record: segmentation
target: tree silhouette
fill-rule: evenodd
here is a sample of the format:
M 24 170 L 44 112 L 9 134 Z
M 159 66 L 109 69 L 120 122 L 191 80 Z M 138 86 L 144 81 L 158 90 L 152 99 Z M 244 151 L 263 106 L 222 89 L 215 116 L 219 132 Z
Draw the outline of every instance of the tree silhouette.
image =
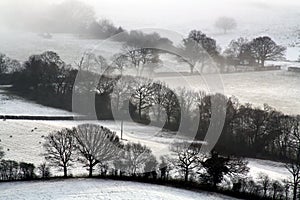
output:
M 267 36 L 263 36 L 263 37 L 254 38 L 250 44 L 251 48 L 252 55 L 253 53 L 254 59 L 255 57 L 257 61 L 263 68 L 265 65 L 265 61 L 270 60 L 272 60 L 283 59 L 285 54 L 286 48 L 282 46 L 276 44 L 271 38 Z
M 237 28 L 235 27 L 237 27 L 237 23 L 236 22 L 233 18 L 227 17 L 220 17 L 220 19 L 219 17 L 215 23 L 215 26 L 220 29 L 224 31 L 225 35 L 229 29 L 230 30 Z
M 54 166 L 58 166 L 63 168 L 64 176 L 64 177 L 68 177 L 67 170 L 68 172 L 68 167 L 72 166 L 73 157 L 72 159 L 72 157 L 75 149 L 75 145 L 74 130 L 68 129 L 64 129 L 62 130 L 57 132 L 53 134 L 49 134 L 46 138 L 46 142 L 44 143 L 44 147 L 46 151 L 45 156 L 46 160 L 47 160 Z
M 85 164 L 88 168 L 89 173 L 89 177 L 92 177 L 93 172 L 93 168 L 99 163 L 103 163 L 113 159 L 118 156 L 120 145 L 120 141 L 118 136 L 113 132 L 106 128 L 102 126 L 91 124 L 84 124 L 80 125 L 74 129 L 75 133 L 75 137 L 77 141 L 77 147 L 79 154 L 83 158 L 78 160 Z

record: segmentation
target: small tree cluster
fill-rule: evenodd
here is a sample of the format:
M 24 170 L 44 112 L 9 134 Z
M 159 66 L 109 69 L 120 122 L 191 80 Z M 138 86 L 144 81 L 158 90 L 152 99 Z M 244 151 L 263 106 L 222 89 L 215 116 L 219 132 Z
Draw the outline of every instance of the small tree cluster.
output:
M 275 60 L 284 59 L 286 48 L 277 44 L 269 36 L 265 36 L 255 38 L 251 41 L 249 41 L 245 38 L 240 38 L 236 40 L 231 41 L 228 47 L 224 52 L 225 57 L 226 56 L 228 64 L 235 65 L 245 64 L 252 65 L 257 64 L 263 67 L 265 66 L 265 61 L 270 60 Z
M 46 160 L 48 160 L 52 166 L 60 167 L 63 168 L 64 174 L 64 178 L 68 176 L 67 172 L 69 167 L 76 161 L 74 156 L 80 156 L 77 160 L 84 164 L 84 167 L 87 167 L 89 173 L 89 177 L 92 177 L 95 166 L 99 164 L 104 164 L 108 161 L 112 160 L 118 155 L 120 144 L 118 136 L 105 127 L 92 124 L 84 124 L 72 129 L 66 129 L 57 132 L 46 137 L 44 145 L 46 151 L 45 156 Z M 43 173 L 48 173 L 45 165 L 41 165 L 39 170 Z
M 144 176 L 148 177 L 151 175 L 156 178 L 156 174 L 157 166 L 158 164 L 154 155 L 153 155 L 151 150 L 147 147 L 138 143 L 126 143 L 128 144 L 124 145 L 119 155 L 114 162 L 114 166 L 121 176 L 125 175 L 129 176 L 146 175 Z
M 194 30 L 192 30 L 189 34 L 187 38 L 183 39 L 183 46 L 180 48 L 179 55 L 183 55 L 183 58 L 180 58 L 180 60 L 185 62 L 188 63 L 188 64 L 190 68 L 190 72 L 193 73 L 196 66 L 198 66 L 198 70 L 202 73 L 205 66 L 209 66 L 211 63 L 211 58 L 217 57 L 219 54 L 218 48 L 215 40 L 209 37 L 205 34 L 200 31 Z
M 218 184 L 222 182 L 225 176 L 229 176 L 233 179 L 236 177 L 240 177 L 247 174 L 249 170 L 247 166 L 247 162 L 242 159 L 231 157 L 224 157 L 213 151 L 210 156 L 205 154 L 201 151 L 202 143 L 186 143 L 175 143 L 171 145 L 171 151 L 175 152 L 175 158 L 171 159 L 172 164 L 177 168 L 177 170 L 183 174 L 184 179 L 185 183 L 189 181 L 189 174 L 198 174 L 200 182 L 204 184 L 210 184 L 214 188 L 216 188 Z
M 35 166 L 33 164 L 29 163 L 22 162 L 18 162 L 11 160 L 1 160 L 0 163 L 0 180 L 4 181 L 21 180 L 31 180 L 35 178 L 36 178 L 35 170 Z

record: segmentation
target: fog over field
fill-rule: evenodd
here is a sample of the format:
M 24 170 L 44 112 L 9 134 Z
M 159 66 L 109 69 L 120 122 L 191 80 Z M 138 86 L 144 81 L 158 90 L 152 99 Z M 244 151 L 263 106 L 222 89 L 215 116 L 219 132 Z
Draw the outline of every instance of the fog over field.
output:
M 299 199 L 300 169 L 300 0 L 43 0 L 0 0 L 0 199 L 173 199 L 213 199 Z
M 270 1 L 266 0 L 247 0 L 243 1 L 227 0 L 217 1 L 219 0 L 190 0 L 186 1 L 184 7 L 181 0 L 167 0 L 163 1 L 157 0 L 143 0 L 145 1 L 133 0 L 122 1 L 116 0 L 85 0 L 84 2 L 95 8 L 95 15 L 100 18 L 107 18 L 111 20 L 115 23 L 123 26 L 128 29 L 151 28 L 159 28 L 170 29 L 185 34 L 191 29 L 195 28 L 204 29 L 212 29 L 212 24 L 219 16 L 228 16 L 233 17 L 238 21 L 239 27 L 247 27 L 256 28 L 262 26 L 267 29 L 269 25 L 287 25 L 287 23 L 297 23 L 297 17 L 299 13 L 297 8 L 300 4 L 298 0 L 291 0 L 287 1 L 281 0 Z M 13 28 L 23 25 L 28 25 L 35 26 L 31 23 L 38 17 L 47 18 L 47 11 L 54 5 L 63 2 L 62 0 L 27 0 L 23 1 L 17 0 L 1 1 L 0 5 L 3 9 L 0 15 L 3 23 L 7 25 L 9 23 Z

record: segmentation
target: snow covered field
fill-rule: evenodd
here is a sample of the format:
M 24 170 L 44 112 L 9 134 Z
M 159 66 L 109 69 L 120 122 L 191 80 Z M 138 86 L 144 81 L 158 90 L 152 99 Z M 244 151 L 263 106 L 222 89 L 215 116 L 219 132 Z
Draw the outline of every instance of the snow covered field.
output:
M 265 102 L 277 110 L 289 114 L 300 114 L 300 87 L 299 89 L 300 81 L 300 73 L 284 71 L 275 71 L 253 72 L 242 73 L 224 74 L 220 76 L 211 74 L 201 76 L 202 80 L 198 76 L 178 77 L 160 77 L 156 79 L 167 83 L 171 88 L 184 87 L 194 90 L 202 90 L 217 89 L 210 92 L 216 92 L 218 90 L 228 96 L 236 96 L 241 103 L 250 103 L 256 106 L 262 107 Z M 221 81 L 223 85 L 220 89 L 217 84 L 215 86 L 213 81 L 211 81 L 211 85 L 205 83 L 205 80 L 214 80 L 215 79 L 217 83 Z
M 222 195 L 205 192 L 195 192 L 163 186 L 121 181 L 100 180 L 94 179 L 69 179 L 71 180 L 57 181 L 33 182 L 0 183 L 0 199 L 11 200 L 19 200 L 23 199 L 38 200 L 42 199 L 47 200 L 76 200 L 74 199 L 83 200 L 124 200 L 134 199 L 145 200 L 151 199 L 154 200 L 192 200 L 196 199 L 211 200 L 235 199 L 233 198 Z
M 47 116 L 72 116 L 76 114 L 62 110 L 48 107 L 40 105 L 17 96 L 12 94 L 10 94 L 5 90 L 2 88 L 6 86 L 0 86 L 0 115 L 19 115 L 40 116 L 40 115 Z
M 70 34 L 54 34 L 52 39 L 47 39 L 40 37 L 37 33 L 9 31 L 0 31 L 0 36 L 2 39 L 0 42 L 0 52 L 5 54 L 10 57 L 22 61 L 22 62 L 28 60 L 29 56 L 42 53 L 46 51 L 55 51 L 66 63 L 74 65 L 75 63 L 79 61 L 84 54 L 86 52 L 94 50 L 94 53 L 103 55 L 104 56 L 111 55 L 108 53 L 114 52 L 122 47 L 122 44 L 115 42 L 104 42 L 100 40 L 86 39 L 80 39 L 77 37 Z
M 292 114 L 300 114 L 300 103 L 298 99 L 300 96 L 300 91 L 299 87 L 300 81 L 300 77 L 299 73 L 286 72 L 287 67 L 299 67 L 300 63 L 294 62 L 285 62 L 268 62 L 271 64 L 279 64 L 283 66 L 283 71 L 254 72 L 230 74 L 222 74 L 221 77 L 223 82 L 225 94 L 229 96 L 234 95 L 243 103 L 249 102 L 257 106 L 262 106 L 264 102 L 269 104 L 278 110 Z M 23 61 L 27 60 L 30 55 L 42 53 L 47 50 L 51 50 L 55 51 L 68 63 L 73 65 L 80 60 L 85 51 L 94 50 L 96 54 L 101 54 L 108 57 L 121 49 L 122 44 L 116 42 L 96 40 L 82 39 L 66 34 L 54 34 L 53 39 L 48 40 L 40 37 L 34 33 L 22 33 L 14 32 L 12 33 L 4 31 L 0 33 L 0 38 L 6 38 L 0 41 L 0 52 L 4 53 L 11 57 Z M 241 36 L 252 37 L 260 35 L 266 31 L 270 36 L 274 36 L 281 44 L 289 47 L 288 51 L 290 60 L 296 60 L 298 57 L 300 46 L 299 38 L 294 34 L 298 27 L 292 27 L 286 28 L 289 34 L 284 36 L 277 31 L 282 30 L 276 26 L 271 29 L 266 30 L 263 28 L 251 31 L 244 29 L 239 29 L 225 35 L 221 34 L 217 34 L 212 31 L 208 31 L 208 35 L 215 37 L 220 45 L 224 48 L 227 46 L 230 40 Z M 16 107 L 3 105 L 3 100 L 0 104 L 0 114 L 5 113 L 9 113 L 28 114 L 27 108 L 28 104 L 24 104 L 20 99 L 17 99 L 19 107 Z M 177 77 L 161 79 L 169 84 L 169 86 L 175 88 L 179 86 L 189 86 L 179 81 Z M 184 67 L 177 63 L 176 65 L 166 59 L 164 64 L 168 71 L 181 71 Z M 188 81 L 193 83 L 192 87 L 198 89 L 202 81 L 197 77 L 188 77 Z M 52 110 L 57 115 L 65 115 L 57 111 L 48 109 L 47 113 L 52 114 Z M 36 107 L 29 107 L 41 114 L 41 108 Z M 13 101 L 9 101 L 4 103 L 16 105 Z M 2 92 L 0 90 L 0 98 L 6 100 L 1 95 Z M 189 71 L 189 67 L 185 67 L 185 71 Z M 203 75 L 208 77 L 209 75 Z
M 82 123 L 94 123 L 105 126 L 116 132 L 120 137 L 120 123 L 111 121 L 86 122 L 80 121 L 18 121 L 9 120 L 5 121 L 0 121 L 0 141 L 1 139 L 0 145 L 4 147 L 5 155 L 4 159 L 9 159 L 34 163 L 36 166 L 40 164 L 44 161 L 42 154 L 44 152 L 43 147 L 44 137 L 51 132 L 57 130 L 64 128 L 70 128 L 78 125 Z M 158 158 L 163 155 L 170 155 L 169 145 L 176 140 L 181 139 L 169 133 L 160 132 L 158 128 L 149 126 L 146 126 L 134 123 L 126 122 L 124 125 L 124 137 L 125 141 L 139 142 L 151 148 L 155 156 Z M 249 159 L 250 175 L 256 178 L 261 172 L 268 174 L 272 179 L 281 180 L 289 178 L 289 174 L 282 163 L 252 159 Z M 87 174 L 87 171 L 79 164 L 69 171 L 74 175 L 78 175 Z M 61 175 L 62 172 L 56 170 L 52 171 L 56 174 Z M 160 136 L 164 134 L 164 138 Z
M 249 102 L 257 106 L 261 106 L 266 103 L 285 113 L 296 114 L 300 114 L 300 87 L 300 74 L 286 71 L 287 67 L 292 66 L 299 66 L 299 63 L 293 62 L 279 62 L 284 66 L 284 70 L 280 71 L 256 72 L 229 74 L 222 74 L 221 79 L 223 83 L 224 93 L 229 96 L 234 95 L 243 103 Z M 46 40 L 33 33 L 20 33 L 8 34 L 0 31 L 0 36 L 3 38 L 0 42 L 0 52 L 4 53 L 13 58 L 25 61 L 31 54 L 38 54 L 47 50 L 51 50 L 55 51 L 68 63 L 74 64 L 87 50 L 95 49 L 97 54 L 109 55 L 121 47 L 121 43 L 111 42 L 106 42 L 102 43 L 98 40 L 86 40 L 63 34 L 55 34 L 53 39 Z M 43 148 L 44 136 L 53 131 L 66 127 L 72 127 L 85 122 L 65 121 L 8 121 L 0 121 L 0 145 L 4 147 L 5 155 L 5 159 L 11 159 L 19 161 L 32 162 L 37 166 L 43 162 Z M 125 123 L 125 129 L 124 138 L 129 141 L 140 142 L 150 147 L 155 155 L 158 157 L 162 155 L 169 154 L 169 144 L 175 139 L 171 133 L 160 133 L 158 128 L 145 126 L 139 124 L 129 123 Z M 74 115 L 72 113 L 39 105 L 9 94 L 0 88 L 0 114 L 23 115 L 38 115 L 59 116 Z M 282 163 L 250 159 L 249 158 L 250 174 L 254 176 L 262 172 L 271 176 L 271 178 L 281 180 L 287 178 L 289 175 Z M 210 87 L 206 85 L 196 76 L 191 76 L 187 77 L 182 77 L 183 81 L 179 77 L 157 78 L 166 82 L 170 87 L 175 88 L 185 86 L 192 89 L 206 89 Z M 268 35 L 277 34 L 276 38 L 280 44 L 288 46 L 288 60 L 297 60 L 300 47 L 297 43 L 299 38 L 289 36 L 282 38 L 274 31 Z M 242 36 L 252 37 L 260 35 L 263 33 L 258 31 L 243 35 L 244 32 L 237 32 L 226 35 L 216 34 L 210 33 L 224 49 L 232 39 Z M 94 122 L 98 123 L 120 133 L 120 123 L 110 121 Z M 71 173 L 75 175 L 86 172 L 80 165 L 78 169 L 72 169 Z M 203 75 L 203 79 L 209 78 L 213 79 L 215 75 Z M 45 191 L 50 187 L 56 187 L 45 184 Z M 14 186 L 7 185 L 6 191 Z M 36 183 L 32 183 L 33 190 Z M 17 184 L 15 190 L 18 191 Z M 290 33 L 294 32 L 289 30 Z

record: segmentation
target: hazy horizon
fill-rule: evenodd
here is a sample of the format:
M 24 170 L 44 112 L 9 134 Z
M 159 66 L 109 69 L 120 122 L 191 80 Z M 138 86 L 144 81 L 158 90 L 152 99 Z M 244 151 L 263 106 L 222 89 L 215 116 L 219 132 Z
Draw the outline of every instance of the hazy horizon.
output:
M 248 0 L 244 1 L 224 0 L 202 0 L 204 1 L 191 0 L 185 1 L 184 7 L 181 1 L 175 0 L 166 0 L 162 1 L 156 0 L 146 0 L 142 1 L 136 0 L 128 0 L 124 1 L 112 0 L 78 0 L 91 6 L 95 11 L 96 19 L 105 18 L 111 20 L 115 25 L 124 27 L 125 29 L 156 28 L 160 28 L 169 29 L 184 34 L 191 29 L 214 29 L 213 23 L 218 17 L 225 16 L 236 18 L 239 28 L 257 26 L 266 26 L 270 24 L 280 24 L 292 22 L 296 24 L 294 17 L 299 15 L 298 8 L 300 8 L 300 2 L 296 0 L 285 1 L 281 0 L 276 0 L 271 2 L 264 0 Z M 50 5 L 59 4 L 65 0 L 12 0 L 8 2 L 0 2 L 0 7 L 2 7 L 2 11 L 0 14 L 2 26 L 7 25 L 11 28 L 23 26 L 31 23 L 32 19 L 41 17 L 46 18 L 45 14 Z

